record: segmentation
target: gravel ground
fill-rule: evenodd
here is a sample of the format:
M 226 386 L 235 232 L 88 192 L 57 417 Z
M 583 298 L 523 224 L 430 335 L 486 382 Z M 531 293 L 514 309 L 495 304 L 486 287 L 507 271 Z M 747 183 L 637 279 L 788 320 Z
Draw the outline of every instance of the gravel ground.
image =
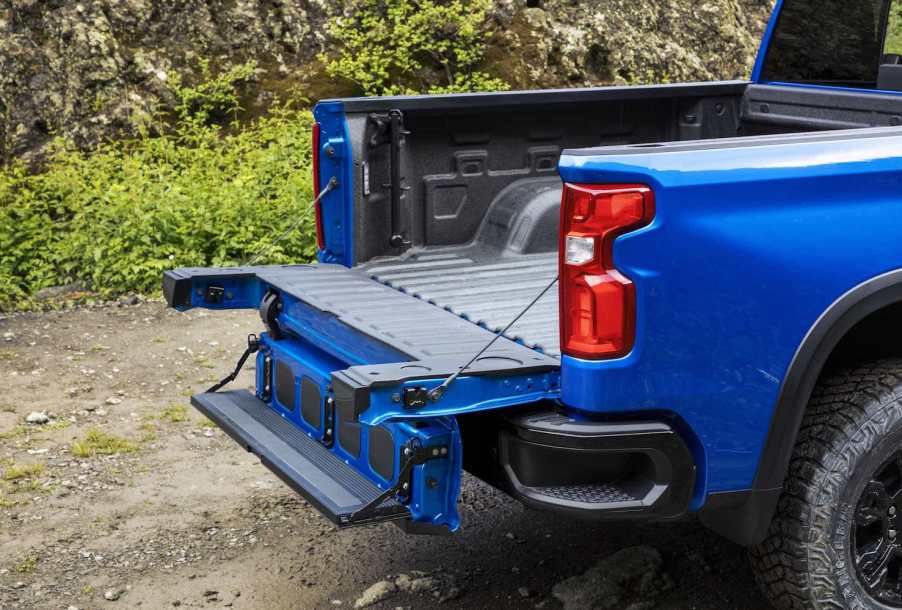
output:
M 244 346 L 246 334 L 260 329 L 254 312 L 173 312 L 157 301 L 63 312 L 0 317 L 0 562 L 0 608 L 293 608 L 472 608 L 751 609 L 767 608 L 755 588 L 743 550 L 709 533 L 693 521 L 667 525 L 585 523 L 531 511 L 471 477 L 465 477 L 461 499 L 462 533 L 446 538 L 408 537 L 391 524 L 340 532 L 187 405 L 190 394 L 202 390 L 230 370 Z M 252 383 L 247 370 L 236 385 Z

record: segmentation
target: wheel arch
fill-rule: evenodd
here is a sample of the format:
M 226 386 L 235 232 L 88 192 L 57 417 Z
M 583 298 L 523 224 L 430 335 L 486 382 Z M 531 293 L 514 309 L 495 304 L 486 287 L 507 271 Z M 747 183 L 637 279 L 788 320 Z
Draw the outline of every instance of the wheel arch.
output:
M 812 326 L 797 349 L 784 377 L 759 462 L 752 488 L 744 491 L 712 494 L 700 512 L 700 518 L 705 525 L 739 544 L 752 545 L 761 542 L 765 537 L 779 499 L 799 430 L 810 398 L 821 375 L 839 345 L 858 324 L 879 311 L 902 303 L 902 268 L 873 278 L 849 290 L 830 305 Z

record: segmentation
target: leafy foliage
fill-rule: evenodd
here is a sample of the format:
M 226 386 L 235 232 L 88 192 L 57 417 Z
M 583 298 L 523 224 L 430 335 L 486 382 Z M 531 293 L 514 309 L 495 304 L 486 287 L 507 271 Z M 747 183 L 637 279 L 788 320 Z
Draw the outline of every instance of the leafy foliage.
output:
M 276 106 L 268 116 L 241 127 L 217 122 L 224 117 L 234 117 L 239 110 L 237 87 L 254 72 L 252 64 L 233 69 L 196 87 L 177 87 L 180 101 L 173 125 L 160 136 L 144 135 L 134 140 L 110 143 L 88 154 L 63 141 L 56 142 L 42 171 L 32 174 L 21 163 L 0 169 L 0 310 L 29 306 L 35 292 L 45 287 L 76 284 L 103 297 L 129 292 L 157 292 L 163 270 L 183 266 L 224 266 L 238 264 L 254 255 L 304 213 L 311 198 L 310 170 L 310 113 L 286 102 Z M 281 263 L 308 260 L 315 254 L 312 218 L 307 218 L 300 228 L 267 252 L 266 262 Z
M 367 95 L 387 95 L 502 90 L 508 89 L 505 82 L 477 69 L 484 57 L 487 37 L 485 25 L 490 0 L 357 0 L 352 6 L 350 17 L 338 18 L 329 25 L 330 36 L 342 44 L 338 58 L 323 57 L 329 76 L 350 79 Z
M 889 54 L 902 54 L 902 3 L 897 1 L 891 3 L 888 20 L 885 46 L 884 53 Z

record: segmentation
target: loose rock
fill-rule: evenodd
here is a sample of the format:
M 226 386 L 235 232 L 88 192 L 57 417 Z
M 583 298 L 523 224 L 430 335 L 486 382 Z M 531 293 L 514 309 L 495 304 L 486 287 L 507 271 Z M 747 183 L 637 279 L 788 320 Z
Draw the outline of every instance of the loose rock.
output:
M 125 591 L 119 587 L 115 589 L 109 589 L 105 591 L 103 596 L 105 600 L 110 601 L 115 601 L 121 598 Z
M 40 425 L 41 424 L 45 424 L 49 422 L 49 417 L 46 412 L 31 412 L 26 418 L 27 423 Z
M 588 608 L 604 610 L 624 607 L 636 602 L 641 603 L 648 602 L 673 586 L 670 579 L 661 572 L 662 559 L 659 550 L 646 546 L 623 549 L 604 559 L 584 573 L 562 581 L 553 587 L 552 593 L 563 605 L 565 610 L 577 610 Z
M 364 591 L 360 597 L 355 602 L 354 607 L 358 609 L 367 607 L 383 601 L 396 593 L 398 589 L 396 585 L 391 580 L 382 580 L 372 585 Z

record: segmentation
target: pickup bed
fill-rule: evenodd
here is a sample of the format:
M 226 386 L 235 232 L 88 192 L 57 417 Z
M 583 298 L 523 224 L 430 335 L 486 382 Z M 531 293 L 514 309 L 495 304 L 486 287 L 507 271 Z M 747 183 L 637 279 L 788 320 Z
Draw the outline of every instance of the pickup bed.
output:
M 533 507 L 588 518 L 669 520 L 695 512 L 708 527 L 750 547 L 762 583 L 775 605 L 788 608 L 816 608 L 825 595 L 843 609 L 902 606 L 902 547 L 896 547 L 895 513 L 902 506 L 902 367 L 897 359 L 902 298 L 902 64 L 888 46 L 897 3 L 778 1 L 751 81 L 504 93 L 327 100 L 315 106 L 314 154 L 319 265 L 175 270 L 164 274 L 164 293 L 173 308 L 258 308 L 266 332 L 250 340 L 248 353 L 256 353 L 256 391 L 207 392 L 192 402 L 341 528 L 391 519 L 411 533 L 450 533 L 460 527 L 456 503 L 464 468 Z

